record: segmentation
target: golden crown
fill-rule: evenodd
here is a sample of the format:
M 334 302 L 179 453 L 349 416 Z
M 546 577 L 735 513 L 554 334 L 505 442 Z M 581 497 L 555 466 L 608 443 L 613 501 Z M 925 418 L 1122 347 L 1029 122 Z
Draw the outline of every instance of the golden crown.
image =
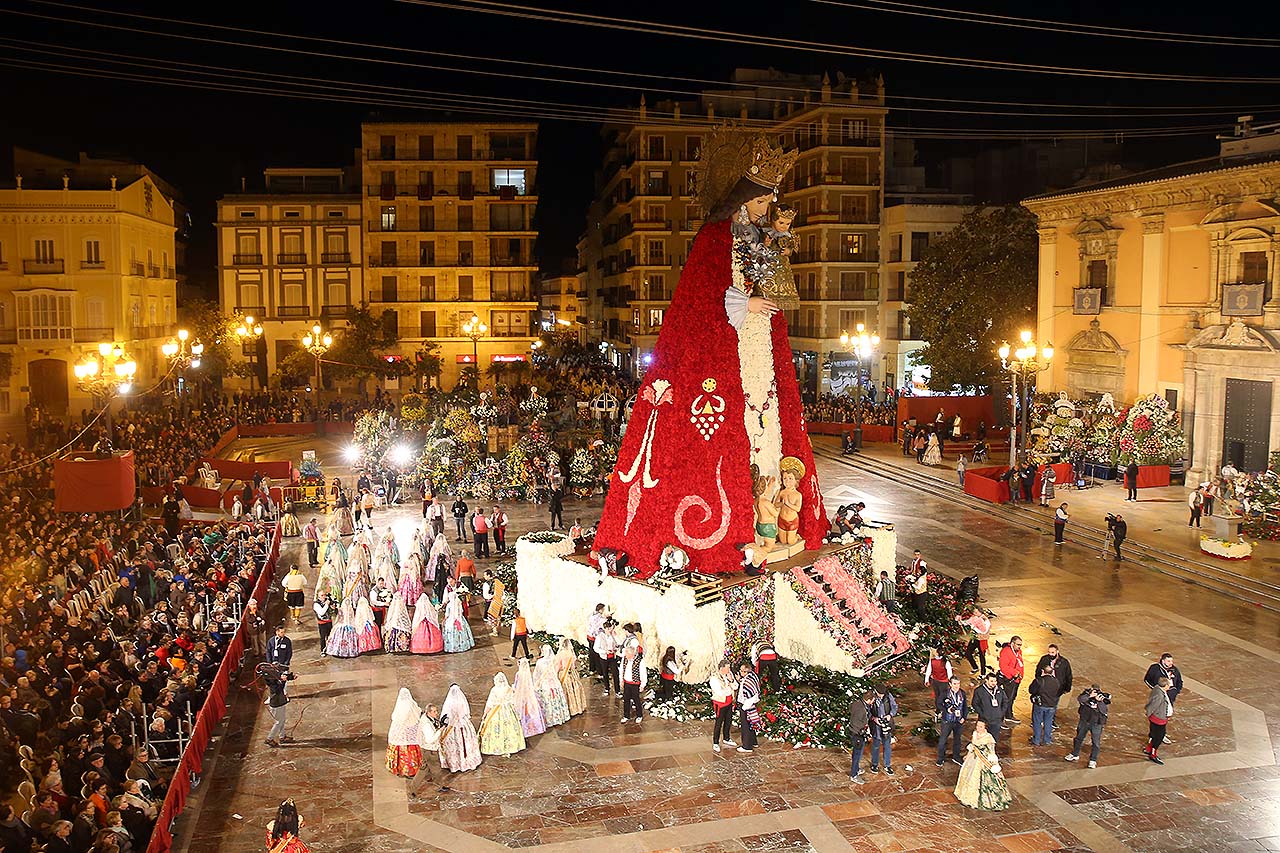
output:
M 767 137 L 762 134 L 751 138 L 750 157 L 744 176 L 763 187 L 776 191 L 782 180 L 794 165 L 798 155 L 797 151 L 786 152 L 779 146 L 770 145 Z

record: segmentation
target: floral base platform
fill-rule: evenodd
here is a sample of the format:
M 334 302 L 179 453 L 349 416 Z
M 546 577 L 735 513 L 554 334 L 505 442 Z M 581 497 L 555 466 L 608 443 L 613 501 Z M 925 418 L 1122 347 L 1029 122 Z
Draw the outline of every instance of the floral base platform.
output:
M 1252 543 L 1241 540 L 1225 540 L 1205 535 L 1200 538 L 1200 550 L 1204 553 L 1221 559 L 1236 560 L 1250 559 L 1254 547 Z

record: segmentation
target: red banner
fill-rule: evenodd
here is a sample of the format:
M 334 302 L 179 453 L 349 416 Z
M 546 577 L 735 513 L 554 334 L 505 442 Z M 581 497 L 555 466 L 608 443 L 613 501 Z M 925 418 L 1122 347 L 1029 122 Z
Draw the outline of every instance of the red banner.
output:
M 101 460 L 86 456 L 55 460 L 54 472 L 55 509 L 59 512 L 104 512 L 125 509 L 132 505 L 137 488 L 133 450 Z
M 243 656 L 245 627 L 244 618 L 228 646 L 227 652 L 209 689 L 207 697 L 197 716 L 191 739 L 182 755 L 162 805 L 146 853 L 167 853 L 173 846 L 172 826 L 183 810 L 191 789 L 191 775 L 202 773 L 204 754 L 215 727 L 226 714 L 231 677 Z M 262 605 L 273 579 L 280 548 L 280 527 L 277 522 L 273 531 L 271 551 L 256 582 L 252 597 Z

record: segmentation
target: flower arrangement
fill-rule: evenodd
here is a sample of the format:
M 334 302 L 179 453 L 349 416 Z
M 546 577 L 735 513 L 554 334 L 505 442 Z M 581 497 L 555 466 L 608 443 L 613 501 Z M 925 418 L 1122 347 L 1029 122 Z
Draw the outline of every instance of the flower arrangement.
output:
M 1280 476 L 1273 466 L 1265 471 L 1245 476 L 1238 476 L 1235 480 L 1235 497 L 1240 502 L 1243 518 L 1241 527 L 1243 532 L 1256 539 L 1272 541 L 1280 540 L 1280 526 L 1267 519 L 1276 517 L 1277 509 L 1280 509 Z
M 578 448 L 570 459 L 569 474 L 569 483 L 571 487 L 580 493 L 584 492 L 588 495 L 593 488 L 597 479 L 595 457 L 588 448 Z
M 763 576 L 725 590 L 726 617 L 725 658 L 731 662 L 749 660 L 752 647 L 757 641 L 775 642 L 774 607 L 773 585 L 769 577 Z
M 1227 540 L 1202 534 L 1199 545 L 1201 552 L 1223 559 L 1234 560 L 1240 560 L 1249 559 L 1253 551 L 1253 545 L 1242 538 L 1238 540 Z
M 454 408 L 449 411 L 444 418 L 443 427 L 459 441 L 465 443 L 473 443 L 481 441 L 483 436 L 479 427 L 470 411 L 462 408 Z
M 1185 439 L 1180 425 L 1178 413 L 1170 408 L 1167 400 L 1162 395 L 1152 394 L 1137 401 L 1125 412 L 1117 433 L 1118 463 L 1125 466 L 1132 460 L 1141 465 L 1163 465 L 1182 458 L 1185 452 Z
M 322 469 L 319 463 L 313 459 L 302 460 L 299 466 L 299 473 L 302 483 L 306 485 L 324 485 L 324 477 Z
M 567 535 L 556 532 L 548 531 L 540 531 L 523 535 L 519 539 L 540 544 L 548 544 L 560 542 L 567 540 Z

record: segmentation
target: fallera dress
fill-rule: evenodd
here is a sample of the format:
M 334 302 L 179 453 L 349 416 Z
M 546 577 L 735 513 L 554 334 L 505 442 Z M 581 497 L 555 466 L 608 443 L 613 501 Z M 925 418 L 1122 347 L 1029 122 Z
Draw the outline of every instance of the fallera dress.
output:
M 439 755 L 441 766 L 452 772 L 474 771 L 482 762 L 478 737 L 470 716 L 470 709 L 466 699 L 458 685 L 453 684 L 441 709 L 443 726 L 441 734 Z
M 355 625 L 355 609 L 350 599 L 344 599 L 341 604 L 327 643 L 326 650 L 329 656 L 341 658 L 353 658 L 359 655 L 358 631 Z
M 494 678 L 494 685 L 489 695 L 479 732 L 481 753 L 488 755 L 509 755 L 522 750 L 527 746 L 515 705 L 515 694 L 504 673 L 498 673 Z
M 960 771 L 954 792 L 960 802 L 972 808 L 995 811 L 1007 809 L 1012 802 L 1012 797 L 995 752 L 995 741 L 989 732 L 976 733 L 968 746 L 966 758 Z
M 533 677 L 527 658 L 520 658 L 514 686 L 516 708 L 524 735 L 530 737 L 544 733 L 547 727 L 540 702 L 533 684 Z
M 586 705 L 586 697 L 580 676 L 577 659 L 571 641 L 567 638 L 562 638 L 559 651 L 556 656 L 556 664 L 558 677 L 564 690 L 569 711 L 571 716 L 575 716 L 584 712 Z
M 464 652 L 474 647 L 475 642 L 459 597 L 454 589 L 449 589 L 445 595 L 445 616 L 442 628 L 444 651 L 449 653 Z
M 376 651 L 382 648 L 381 632 L 377 624 L 371 607 L 367 598 L 361 598 L 356 605 L 357 646 L 360 653 Z
M 410 651 L 413 623 L 404 597 L 398 592 L 394 594 L 384 620 L 383 647 L 388 653 L 405 653 Z
M 427 594 L 421 594 L 417 600 L 412 626 L 412 636 L 410 644 L 410 651 L 415 654 L 438 654 L 444 652 L 444 641 L 440 628 L 437 623 L 438 617 L 437 611 Z
M 407 688 L 401 688 L 391 718 L 387 739 L 388 743 L 385 760 L 387 770 L 398 776 L 407 777 L 415 777 L 421 766 L 420 724 L 421 710 Z
M 542 710 L 545 723 L 548 728 L 567 722 L 571 716 L 564 689 L 558 678 L 555 659 L 551 646 L 547 645 L 542 648 L 541 654 L 533 673 L 534 688 Z

